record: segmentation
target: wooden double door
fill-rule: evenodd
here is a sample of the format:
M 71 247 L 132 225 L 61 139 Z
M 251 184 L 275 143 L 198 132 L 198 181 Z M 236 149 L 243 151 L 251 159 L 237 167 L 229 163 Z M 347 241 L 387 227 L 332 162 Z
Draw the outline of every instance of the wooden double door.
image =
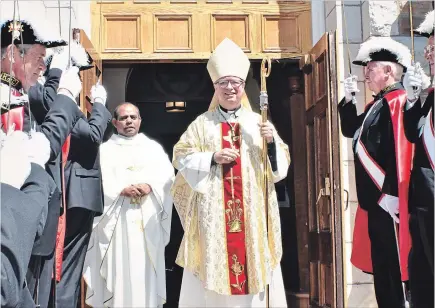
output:
M 295 201 L 300 227 L 297 231 L 303 233 L 299 238 L 302 242 L 298 245 L 299 255 L 299 268 L 306 268 L 306 272 L 301 272 L 301 290 L 308 293 L 310 307 L 344 307 L 342 223 L 342 215 L 340 177 L 339 132 L 337 107 L 338 101 L 337 95 L 336 62 L 336 33 L 325 33 L 308 54 L 304 55 L 300 61 L 300 68 L 303 72 L 305 93 L 295 100 L 291 110 L 292 116 L 293 146 L 297 157 L 293 156 L 295 177 L 298 181 L 295 186 Z M 305 248 L 301 246 L 308 243 Z

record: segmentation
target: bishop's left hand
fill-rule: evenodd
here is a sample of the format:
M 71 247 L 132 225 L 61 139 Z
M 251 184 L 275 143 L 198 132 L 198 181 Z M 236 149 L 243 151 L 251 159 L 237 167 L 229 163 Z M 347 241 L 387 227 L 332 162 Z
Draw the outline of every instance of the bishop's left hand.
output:
M 259 124 L 260 129 L 260 133 L 263 138 L 266 138 L 268 144 L 273 142 L 273 136 L 274 128 L 272 124 L 268 121 L 267 122 Z

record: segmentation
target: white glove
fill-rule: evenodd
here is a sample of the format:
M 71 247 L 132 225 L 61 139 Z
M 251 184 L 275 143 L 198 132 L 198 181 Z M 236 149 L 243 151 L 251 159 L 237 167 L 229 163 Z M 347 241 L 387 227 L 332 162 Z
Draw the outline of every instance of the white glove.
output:
M 82 83 L 79 77 L 79 68 L 74 66 L 65 71 L 64 71 L 60 79 L 58 91 L 59 94 L 63 94 L 70 97 L 71 99 L 75 101 L 76 97 L 79 95 L 82 88 Z
M 106 104 L 107 97 L 107 93 L 105 89 L 102 85 L 97 84 L 91 87 L 91 99 L 92 103 L 100 103 L 104 105 Z
M 390 214 L 390 215 L 396 223 L 399 223 L 399 219 L 396 214 L 399 214 L 399 198 L 394 196 L 389 195 L 385 195 L 379 204 L 386 212 Z
M 7 134 L 1 134 L 1 138 L 0 161 L 0 180 L 1 182 L 12 186 L 18 189 L 20 189 L 31 172 L 31 165 L 27 154 L 28 146 L 27 148 L 28 137 L 26 134 L 20 131 L 15 131 Z
M 58 52 L 56 50 L 53 54 L 52 61 L 51 59 L 50 69 L 55 68 L 65 71 L 68 65 L 69 59 L 68 55 L 68 51 L 64 48 Z
M 416 63 L 415 66 L 410 66 L 408 67 L 403 80 L 403 85 L 407 93 L 407 97 L 408 101 L 413 102 L 418 99 L 422 89 L 423 83 L 421 72 L 421 67 L 419 63 Z
M 30 162 L 35 163 L 39 165 L 45 169 L 45 165 L 49 159 L 51 150 L 49 141 L 43 133 L 39 132 L 33 132 L 30 139 L 28 141 L 28 147 L 27 151 Z
M 344 80 L 344 84 L 345 96 L 346 102 L 348 102 L 352 100 L 352 92 L 359 92 L 359 90 L 357 86 L 357 76 L 354 75 L 349 77 Z

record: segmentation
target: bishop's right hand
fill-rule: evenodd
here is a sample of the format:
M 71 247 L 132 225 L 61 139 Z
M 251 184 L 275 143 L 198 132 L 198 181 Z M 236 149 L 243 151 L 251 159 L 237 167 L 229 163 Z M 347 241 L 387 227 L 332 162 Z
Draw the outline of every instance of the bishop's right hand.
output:
M 82 83 L 79 76 L 79 68 L 74 66 L 68 69 L 69 70 L 64 71 L 60 79 L 58 91 L 58 94 L 62 94 L 67 96 L 71 98 L 71 99 L 75 101 L 76 97 L 79 95 L 82 88 Z
M 239 152 L 233 149 L 229 148 L 226 148 L 214 153 L 213 157 L 214 161 L 218 164 L 227 164 L 231 163 L 235 160 L 240 156 Z
M 352 93 L 360 92 L 359 91 L 357 84 L 357 76 L 353 75 L 351 76 L 350 76 L 344 80 L 344 84 L 345 96 L 346 102 L 350 102 L 351 101 L 353 96 Z

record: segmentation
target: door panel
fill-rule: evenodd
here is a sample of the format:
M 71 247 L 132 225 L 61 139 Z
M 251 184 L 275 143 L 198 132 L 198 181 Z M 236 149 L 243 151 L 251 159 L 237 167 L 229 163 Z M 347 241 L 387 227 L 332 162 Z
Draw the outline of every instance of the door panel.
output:
M 99 79 L 102 84 L 102 63 L 100 55 L 96 51 L 92 43 L 89 39 L 85 32 L 81 29 L 74 29 L 73 36 L 74 40 L 78 41 L 85 49 L 89 55 L 92 60 L 92 68 L 80 72 L 80 76 L 82 80 L 82 90 L 80 94 L 80 108 L 85 115 L 87 114 L 89 115 L 92 111 L 92 106 L 90 98 L 90 91 L 92 86 L 96 84 Z
M 219 0 L 207 1 L 183 0 L 179 1 L 169 0 L 119 0 L 107 1 L 91 1 L 92 38 L 102 38 L 94 41 L 104 60 L 117 61 L 121 60 L 138 61 L 161 60 L 178 60 L 207 59 L 223 38 L 228 37 L 241 47 L 250 59 L 261 59 L 267 55 L 276 59 L 298 57 L 307 52 L 312 46 L 311 33 L 311 3 L 307 1 L 261 1 Z
M 341 237 L 341 219 L 339 171 L 339 147 L 332 144 L 339 139 L 331 134 L 338 134 L 338 123 L 337 116 L 331 114 L 337 110 L 330 107 L 337 102 L 330 102 L 337 97 L 331 93 L 336 93 L 336 82 L 331 82 L 330 74 L 331 70 L 331 57 L 335 55 L 335 44 L 332 49 L 330 45 L 335 43 L 335 34 L 326 33 L 313 48 L 309 54 L 302 58 L 301 63 L 304 72 L 305 84 L 309 86 L 306 91 L 306 107 L 307 169 L 308 179 L 309 235 L 310 289 L 310 307 L 343 307 L 342 299 L 343 285 L 338 279 L 342 279 L 341 240 L 337 241 L 336 225 L 340 226 L 339 235 Z

